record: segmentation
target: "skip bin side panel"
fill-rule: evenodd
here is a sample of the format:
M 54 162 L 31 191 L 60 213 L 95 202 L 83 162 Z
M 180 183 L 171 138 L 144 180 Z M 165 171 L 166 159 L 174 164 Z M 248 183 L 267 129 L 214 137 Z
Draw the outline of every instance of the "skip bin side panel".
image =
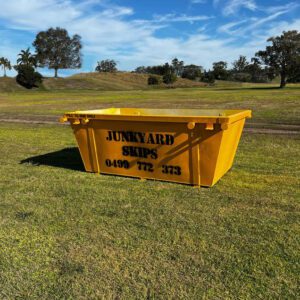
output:
M 93 140 L 91 134 L 91 128 L 87 126 L 79 125 L 72 125 L 72 127 L 78 146 L 85 169 L 88 172 L 97 172 L 97 170 L 95 156 L 93 149 Z
M 212 186 L 214 181 L 215 172 L 220 148 L 223 132 L 220 127 L 221 126 L 216 124 L 214 127 L 214 130 L 205 130 L 204 125 L 201 125 L 201 131 L 199 132 L 200 138 L 200 168 L 201 186 Z
M 219 156 L 218 154 L 216 169 L 213 184 L 215 184 L 232 166 L 236 152 L 240 139 L 244 125 L 246 119 L 242 119 L 238 121 L 229 125 L 228 129 L 224 130 L 220 147 Z
M 142 122 L 119 121 L 96 120 L 88 126 L 93 127 L 96 144 L 98 162 L 101 173 L 120 175 L 133 177 L 154 179 L 193 184 L 194 182 L 190 175 L 190 148 L 188 131 L 185 123 Z

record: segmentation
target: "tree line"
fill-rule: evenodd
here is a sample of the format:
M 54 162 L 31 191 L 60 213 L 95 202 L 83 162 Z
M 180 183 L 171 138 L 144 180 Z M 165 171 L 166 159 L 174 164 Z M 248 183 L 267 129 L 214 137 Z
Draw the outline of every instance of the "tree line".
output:
M 162 80 L 166 85 L 176 81 L 178 77 L 210 83 L 212 83 L 216 80 L 224 80 L 261 83 L 272 81 L 275 77 L 280 76 L 280 87 L 283 88 L 287 82 L 300 82 L 300 33 L 295 30 L 284 32 L 279 36 L 272 37 L 267 40 L 268 44 L 264 50 L 259 51 L 248 61 L 246 57 L 242 55 L 230 65 L 224 61 L 218 61 L 213 63 L 212 69 L 206 70 L 201 66 L 193 64 L 185 65 L 184 61 L 174 58 L 170 63 L 168 62 L 162 65 L 137 67 L 133 72 L 138 73 L 149 74 L 148 80 L 148 84 L 152 85 L 159 84 Z M 6 57 L 0 57 L 0 65 L 3 70 L 4 77 L 6 75 L 6 71 L 14 68 L 18 73 L 16 77 L 17 82 L 25 87 L 30 88 L 37 86 L 42 82 L 42 75 L 36 71 L 36 67 L 46 67 L 54 70 L 54 77 L 58 78 L 58 70 L 63 69 L 74 69 L 81 68 L 82 62 L 82 56 L 81 52 L 82 46 L 81 37 L 76 34 L 70 37 L 66 29 L 55 27 L 38 33 L 32 44 L 35 49 L 35 53 L 31 53 L 29 48 L 20 52 L 15 67 Z M 95 71 L 100 72 L 117 72 L 117 61 L 110 59 L 98 61 Z
M 176 57 L 169 63 L 163 65 L 153 66 L 141 66 L 136 68 L 135 71 L 137 73 L 164 75 L 171 72 L 175 75 L 173 81 L 178 77 L 212 83 L 216 80 L 223 80 L 244 82 L 263 83 L 269 82 L 280 75 L 280 87 L 284 88 L 287 82 L 300 82 L 300 34 L 295 30 L 284 32 L 280 36 L 272 37 L 267 40 L 272 45 L 268 45 L 265 50 L 258 51 L 249 62 L 245 56 L 240 55 L 238 59 L 233 62 L 231 69 L 226 61 L 220 61 L 214 62 L 211 70 L 206 70 L 201 66 L 192 64 L 186 65 Z M 159 84 L 151 75 L 148 82 L 150 84 Z

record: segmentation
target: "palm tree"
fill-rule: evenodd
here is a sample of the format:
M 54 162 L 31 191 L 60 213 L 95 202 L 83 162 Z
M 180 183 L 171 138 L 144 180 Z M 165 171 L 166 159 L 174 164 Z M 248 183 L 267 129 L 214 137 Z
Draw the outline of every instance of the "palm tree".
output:
M 17 60 L 17 64 L 19 65 L 23 65 L 35 67 L 37 66 L 36 58 L 34 54 L 33 56 L 30 51 L 30 48 L 25 49 L 27 50 L 20 50 L 22 51 L 18 54 L 19 58 Z
M 6 77 L 6 69 L 10 70 L 12 69 L 11 64 L 9 60 L 3 57 L 1 57 L 0 60 L 0 65 L 4 72 L 3 78 L 4 77 Z

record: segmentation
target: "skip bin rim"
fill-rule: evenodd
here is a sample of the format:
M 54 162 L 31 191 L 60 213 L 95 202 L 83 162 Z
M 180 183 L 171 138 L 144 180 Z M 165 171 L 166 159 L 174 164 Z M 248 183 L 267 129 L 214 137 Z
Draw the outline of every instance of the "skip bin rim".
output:
M 210 115 L 212 116 L 204 115 L 185 115 L 184 116 L 184 112 L 191 111 L 189 112 L 196 111 L 200 112 L 201 110 L 197 109 L 172 109 L 172 111 L 182 111 L 183 113 L 182 115 L 178 114 L 174 115 L 170 114 L 155 114 L 143 115 L 135 113 L 118 114 L 108 113 L 111 111 L 126 108 L 115 108 L 113 107 L 109 108 L 94 110 L 82 110 L 71 112 L 65 113 L 63 117 L 63 121 L 75 119 L 104 120 L 117 120 L 130 121 L 163 122 L 174 122 L 181 123 L 192 122 L 199 123 L 222 124 L 230 124 L 245 118 L 251 118 L 251 110 L 239 110 L 217 109 L 206 109 L 202 111 L 219 111 L 219 114 L 229 114 L 227 115 Z M 151 112 L 159 111 L 165 110 L 167 113 L 171 109 L 159 109 L 137 108 L 128 108 L 133 111 L 146 110 L 151 110 Z

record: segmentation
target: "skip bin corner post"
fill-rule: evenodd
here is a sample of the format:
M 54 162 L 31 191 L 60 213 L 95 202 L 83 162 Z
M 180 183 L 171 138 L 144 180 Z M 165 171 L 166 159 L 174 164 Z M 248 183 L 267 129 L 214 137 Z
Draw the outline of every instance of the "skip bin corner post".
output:
M 194 122 L 188 122 L 187 125 L 188 132 L 189 148 L 189 157 L 190 179 L 190 184 L 191 184 L 195 187 L 199 188 L 201 184 L 200 163 L 200 137 L 197 130 L 197 124 Z

